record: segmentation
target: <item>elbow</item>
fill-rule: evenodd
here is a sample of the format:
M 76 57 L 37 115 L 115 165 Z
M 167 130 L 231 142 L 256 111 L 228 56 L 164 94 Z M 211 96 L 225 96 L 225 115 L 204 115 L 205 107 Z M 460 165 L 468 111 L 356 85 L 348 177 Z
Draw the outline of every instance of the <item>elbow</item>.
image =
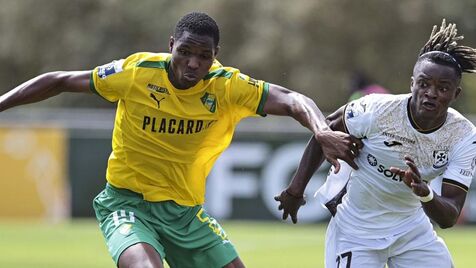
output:
M 457 218 L 453 218 L 451 219 L 447 219 L 443 221 L 437 222 L 438 226 L 442 229 L 447 229 L 453 227 L 457 222 Z
M 441 223 L 437 225 L 442 229 L 447 229 L 452 227 L 456 224 L 454 223 Z

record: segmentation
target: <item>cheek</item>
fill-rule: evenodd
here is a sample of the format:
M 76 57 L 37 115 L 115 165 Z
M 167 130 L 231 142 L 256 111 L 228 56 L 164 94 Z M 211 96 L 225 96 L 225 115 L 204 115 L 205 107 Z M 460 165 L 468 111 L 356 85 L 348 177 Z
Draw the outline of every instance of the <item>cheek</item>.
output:
M 205 61 L 207 62 L 202 62 L 202 66 L 201 64 L 202 70 L 203 72 L 207 72 L 208 74 L 208 72 L 211 67 L 213 63 L 214 62 Z

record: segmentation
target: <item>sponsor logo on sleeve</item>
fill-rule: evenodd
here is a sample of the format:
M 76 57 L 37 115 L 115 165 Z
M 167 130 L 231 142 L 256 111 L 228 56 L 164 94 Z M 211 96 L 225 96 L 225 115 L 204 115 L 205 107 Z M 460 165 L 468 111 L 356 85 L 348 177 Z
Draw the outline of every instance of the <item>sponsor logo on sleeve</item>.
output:
M 99 78 L 104 79 L 108 76 L 111 75 L 118 73 L 123 71 L 122 65 L 123 67 L 124 60 L 118 60 L 98 67 L 98 71 L 97 71 Z
M 355 106 L 355 102 L 353 102 L 349 104 L 346 110 L 346 119 L 350 119 L 359 116 L 359 112 L 357 108 Z
M 475 156 L 472 160 L 471 164 L 471 168 L 469 169 L 461 169 L 460 172 L 461 175 L 469 177 L 473 177 L 475 172 L 476 164 L 476 158 Z

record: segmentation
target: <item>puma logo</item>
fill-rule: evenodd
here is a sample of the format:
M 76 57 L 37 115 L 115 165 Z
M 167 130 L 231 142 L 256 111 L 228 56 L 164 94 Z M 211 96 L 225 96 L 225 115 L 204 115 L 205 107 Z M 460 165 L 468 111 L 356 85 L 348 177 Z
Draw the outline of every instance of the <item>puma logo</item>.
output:
M 387 147 L 391 147 L 401 145 L 403 144 L 397 141 L 395 141 L 387 142 L 389 141 L 384 141 L 384 143 Z
M 150 97 L 156 101 L 157 102 L 157 106 L 159 110 L 160 108 L 160 102 L 166 98 L 164 97 L 162 97 L 159 101 L 153 93 L 150 93 Z

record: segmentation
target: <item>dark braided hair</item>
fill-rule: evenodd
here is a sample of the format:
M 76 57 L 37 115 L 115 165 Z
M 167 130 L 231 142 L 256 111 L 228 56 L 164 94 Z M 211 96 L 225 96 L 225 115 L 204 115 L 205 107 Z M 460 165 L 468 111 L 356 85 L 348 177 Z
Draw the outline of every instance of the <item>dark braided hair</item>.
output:
M 183 16 L 178 22 L 175 27 L 174 34 L 174 38 L 178 39 L 182 36 L 185 31 L 195 34 L 209 36 L 213 38 L 215 46 L 218 46 L 219 40 L 219 29 L 217 24 L 214 19 L 209 16 L 205 13 L 197 12 L 192 12 Z
M 461 77 L 462 72 L 472 73 L 476 73 L 476 49 L 470 47 L 458 45 L 457 42 L 463 40 L 463 35 L 458 36 L 457 31 L 456 24 L 452 23 L 446 24 L 446 20 L 443 19 L 440 29 L 435 25 L 432 30 L 430 37 L 426 44 L 421 48 L 417 62 L 424 60 L 429 60 L 435 63 L 452 67 L 455 70 L 459 77 Z

